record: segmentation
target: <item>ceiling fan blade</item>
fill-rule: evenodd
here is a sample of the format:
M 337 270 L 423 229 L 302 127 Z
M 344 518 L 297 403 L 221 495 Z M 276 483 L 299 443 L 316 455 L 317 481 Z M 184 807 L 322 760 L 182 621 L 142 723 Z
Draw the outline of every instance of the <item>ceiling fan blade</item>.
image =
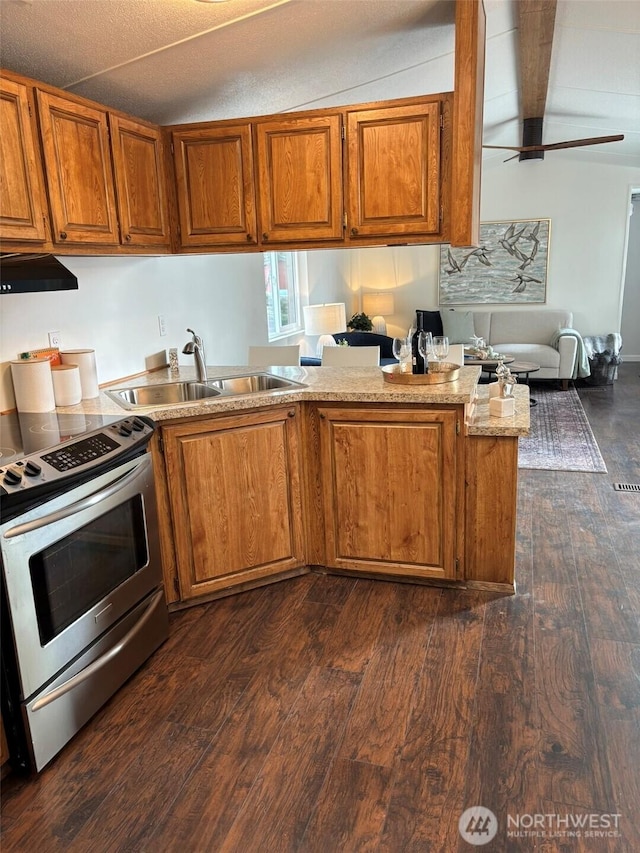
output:
M 521 152 L 545 151 L 566 149 L 576 147 L 580 147 L 617 141 L 621 141 L 625 138 L 623 134 L 608 136 L 587 138 L 548 144 L 533 145 L 527 146 L 507 146 L 485 145 L 481 146 L 485 148 L 503 150 L 511 150 Z
M 534 146 L 531 150 L 545 150 L 545 151 L 587 146 L 612 142 L 621 141 L 625 139 L 623 134 L 589 138 L 573 140 L 562 142 L 542 145 L 538 147 Z

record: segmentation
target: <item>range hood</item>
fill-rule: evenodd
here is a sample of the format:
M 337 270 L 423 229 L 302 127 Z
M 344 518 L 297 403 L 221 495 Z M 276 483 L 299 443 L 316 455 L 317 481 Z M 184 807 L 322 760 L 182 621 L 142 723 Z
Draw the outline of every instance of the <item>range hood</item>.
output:
M 40 292 L 67 290 L 78 290 L 78 278 L 51 254 L 5 254 L 0 256 L 0 294 Z

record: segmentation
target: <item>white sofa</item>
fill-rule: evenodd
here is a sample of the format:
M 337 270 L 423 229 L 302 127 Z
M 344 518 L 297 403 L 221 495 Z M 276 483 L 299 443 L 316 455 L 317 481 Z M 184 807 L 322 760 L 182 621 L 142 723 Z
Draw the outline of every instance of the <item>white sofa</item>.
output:
M 472 334 L 480 336 L 497 351 L 512 355 L 518 361 L 534 362 L 541 366 L 532 378 L 559 380 L 566 391 L 570 380 L 576 376 L 578 353 L 578 341 L 576 335 L 565 335 L 560 337 L 556 347 L 551 344 L 559 329 L 572 329 L 573 318 L 572 311 L 530 308 L 525 310 L 476 311 L 440 309 L 439 317 L 433 318 L 438 312 L 422 312 L 431 315 L 430 322 L 442 321 L 443 333 L 449 336 L 451 344 L 469 344 Z
M 484 338 L 494 349 L 514 356 L 516 360 L 534 362 L 540 365 L 540 369 L 532 377 L 536 379 L 560 379 L 564 390 L 568 389 L 569 380 L 573 378 L 576 364 L 578 342 L 574 336 L 560 336 L 557 349 L 551 345 L 552 336 L 561 328 L 572 328 L 573 320 L 572 312 L 562 310 L 542 309 L 528 309 L 530 310 L 474 311 L 473 315 L 475 334 Z

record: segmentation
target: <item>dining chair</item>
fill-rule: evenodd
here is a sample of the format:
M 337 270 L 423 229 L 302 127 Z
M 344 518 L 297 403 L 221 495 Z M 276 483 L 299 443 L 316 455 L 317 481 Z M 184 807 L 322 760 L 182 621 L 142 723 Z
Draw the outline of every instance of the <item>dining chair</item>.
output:
M 300 363 L 300 345 L 285 345 L 283 346 L 249 346 L 248 365 L 253 366 L 298 366 Z
M 378 366 L 380 362 L 380 346 L 367 346 L 349 347 L 337 346 L 335 347 L 324 347 L 322 353 L 322 366 Z
M 450 346 L 448 355 L 445 361 L 460 366 L 464 365 L 464 344 L 452 344 Z

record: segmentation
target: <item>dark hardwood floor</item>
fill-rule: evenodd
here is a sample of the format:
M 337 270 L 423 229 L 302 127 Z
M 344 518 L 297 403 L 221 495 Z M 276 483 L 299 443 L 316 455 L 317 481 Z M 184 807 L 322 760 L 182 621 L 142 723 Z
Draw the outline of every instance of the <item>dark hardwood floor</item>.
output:
M 493 810 L 500 824 L 496 837 L 480 849 L 491 851 L 640 851 L 640 494 L 614 491 L 613 482 L 640 483 L 640 364 L 623 364 L 616 385 L 579 391 L 608 468 L 607 475 L 523 470 L 520 474 L 516 596 L 504 596 L 313 574 L 173 614 L 170 640 L 39 776 L 26 780 L 7 778 L 2 791 L 2 850 L 49 852 L 164 851 L 255 853 L 371 851 L 394 853 L 472 850 L 457 832 L 462 811 L 478 804 Z M 595 816 L 581 837 L 567 837 L 570 826 L 562 821 Z M 604 815 L 619 815 L 618 837 L 602 837 Z M 547 837 L 531 835 L 533 815 L 545 815 Z

